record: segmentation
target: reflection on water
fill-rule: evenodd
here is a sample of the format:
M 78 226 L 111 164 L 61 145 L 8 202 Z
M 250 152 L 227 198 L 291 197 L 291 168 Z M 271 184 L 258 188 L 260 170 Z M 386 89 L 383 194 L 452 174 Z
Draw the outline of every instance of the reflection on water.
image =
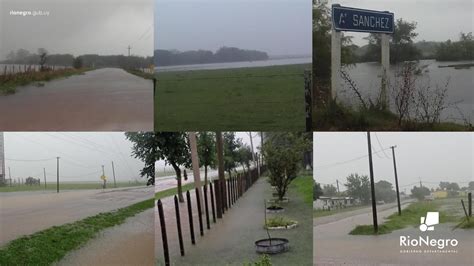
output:
M 191 70 L 200 70 L 223 69 L 239 68 L 250 67 L 261 67 L 277 65 L 284 65 L 301 64 L 312 63 L 312 57 L 305 57 L 303 58 L 296 58 L 274 59 L 258 61 L 233 62 L 225 63 L 197 64 L 189 65 L 180 65 L 172 66 L 156 67 L 155 70 L 157 72 L 184 71 Z
M 438 66 L 443 66 L 457 64 L 474 63 L 474 61 L 446 62 L 438 62 L 434 60 L 420 60 L 419 65 L 422 69 L 422 76 L 417 79 L 417 84 L 421 84 L 425 85 L 429 83 L 434 88 L 437 86 L 443 87 L 449 79 L 446 103 L 455 103 L 467 118 L 474 121 L 474 84 L 473 80 L 474 74 L 474 67 L 461 69 L 456 69 L 452 67 L 439 68 Z M 381 81 L 381 68 L 380 63 L 359 63 L 352 66 L 348 67 L 347 72 L 352 80 L 357 84 L 357 86 L 364 98 L 368 98 L 375 99 L 379 93 Z M 358 104 L 357 100 L 353 91 L 347 84 L 342 84 L 340 93 L 338 91 L 338 98 L 347 104 Z M 443 112 L 441 119 L 444 121 L 451 121 L 462 122 L 462 118 L 458 110 L 454 107 L 450 107 Z M 395 73 L 400 70 L 401 65 L 391 66 L 390 73 L 391 85 L 395 77 Z M 391 102 L 394 103 L 390 92 L 388 92 Z

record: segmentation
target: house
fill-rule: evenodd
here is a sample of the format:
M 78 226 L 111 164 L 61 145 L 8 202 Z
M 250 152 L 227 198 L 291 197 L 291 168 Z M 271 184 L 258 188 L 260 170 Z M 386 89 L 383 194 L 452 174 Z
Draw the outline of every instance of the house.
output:
M 448 191 L 444 190 L 438 190 L 440 191 L 435 191 L 430 194 L 431 198 L 438 199 L 447 198 L 448 196 Z
M 317 210 L 327 210 L 343 208 L 349 207 L 358 204 L 358 201 L 356 200 L 352 197 L 331 197 L 321 196 L 313 202 L 313 208 Z

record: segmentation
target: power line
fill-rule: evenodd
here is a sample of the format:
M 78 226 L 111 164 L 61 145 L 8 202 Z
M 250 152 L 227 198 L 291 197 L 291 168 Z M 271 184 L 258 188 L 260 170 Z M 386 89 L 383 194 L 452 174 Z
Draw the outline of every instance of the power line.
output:
M 54 160 L 57 158 L 55 157 L 51 158 L 45 159 L 18 159 L 6 158 L 4 159 L 10 161 L 25 162 L 38 162 Z
M 319 170 L 329 168 L 334 166 L 338 166 L 339 165 L 348 163 L 359 160 L 365 158 L 369 156 L 368 154 L 362 156 L 356 157 L 352 159 L 338 162 L 324 165 L 320 166 L 315 166 L 314 168 L 315 170 Z M 382 151 L 383 150 L 379 150 L 379 151 L 372 152 L 376 154 Z M 385 150 L 390 149 L 390 147 L 389 147 L 382 149 Z
M 392 158 L 388 156 L 383 149 L 383 147 L 380 141 L 376 132 L 374 133 L 376 137 L 376 138 L 380 148 L 381 148 L 383 153 L 387 159 L 391 159 Z

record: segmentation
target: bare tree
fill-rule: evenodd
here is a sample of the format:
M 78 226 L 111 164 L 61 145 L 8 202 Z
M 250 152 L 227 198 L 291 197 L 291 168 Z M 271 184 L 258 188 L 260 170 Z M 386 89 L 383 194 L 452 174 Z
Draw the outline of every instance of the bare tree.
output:
M 402 126 L 403 121 L 410 120 L 410 116 L 414 107 L 415 103 L 416 82 L 418 77 L 415 73 L 416 69 L 416 63 L 408 62 L 404 63 L 400 70 L 396 75 L 393 85 L 391 87 L 391 91 L 394 103 L 395 110 L 398 116 L 398 126 Z
M 45 65 L 47 60 L 47 56 L 48 54 L 47 50 L 43 48 L 39 48 L 38 51 L 39 59 L 40 71 L 44 71 L 46 70 Z
M 417 89 L 415 98 L 416 104 L 416 116 L 418 120 L 431 126 L 435 124 L 440 122 L 440 119 L 442 111 L 448 108 L 449 104 L 445 101 L 450 81 L 449 77 L 443 87 L 436 84 L 435 88 L 431 86 L 429 80 L 426 85 L 422 85 Z

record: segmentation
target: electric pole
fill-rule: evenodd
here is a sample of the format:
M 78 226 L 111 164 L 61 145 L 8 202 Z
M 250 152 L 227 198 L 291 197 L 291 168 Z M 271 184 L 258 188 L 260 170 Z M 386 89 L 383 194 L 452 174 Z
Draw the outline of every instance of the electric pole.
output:
M 376 208 L 375 190 L 374 177 L 373 169 L 372 154 L 371 142 L 370 135 L 370 131 L 368 131 L 367 134 L 368 143 L 369 163 L 370 177 L 371 187 L 372 207 L 373 218 L 374 232 L 378 233 L 377 211 Z
M 45 168 L 43 168 L 44 172 L 43 170 L 44 175 L 44 179 L 45 191 L 47 187 L 46 182 L 46 175 Z
M 116 180 L 114 167 L 114 163 L 112 160 L 112 167 L 114 182 L 114 188 L 116 188 Z
M 254 149 L 253 142 L 252 132 L 249 132 L 250 144 L 251 144 L 252 158 L 254 164 L 254 168 L 257 165 L 256 160 Z M 259 178 L 260 176 L 260 170 L 257 166 L 258 176 Z
M 127 47 L 128 51 L 128 55 L 130 58 L 130 53 L 131 47 L 130 45 Z
M 336 180 L 337 188 L 337 192 L 340 193 L 338 180 Z
M 104 165 L 100 166 L 102 167 L 102 171 L 103 185 L 103 189 L 107 188 L 106 187 L 106 180 L 104 168 Z
M 59 193 L 59 161 L 60 157 L 57 157 L 57 193 Z
M 401 209 L 400 198 L 399 191 L 398 178 L 397 173 L 396 160 L 395 155 L 394 148 L 396 148 L 396 146 L 391 146 L 392 152 L 393 161 L 394 169 L 395 180 L 396 188 L 397 197 L 398 209 L 398 213 L 400 217 L 401 215 Z

